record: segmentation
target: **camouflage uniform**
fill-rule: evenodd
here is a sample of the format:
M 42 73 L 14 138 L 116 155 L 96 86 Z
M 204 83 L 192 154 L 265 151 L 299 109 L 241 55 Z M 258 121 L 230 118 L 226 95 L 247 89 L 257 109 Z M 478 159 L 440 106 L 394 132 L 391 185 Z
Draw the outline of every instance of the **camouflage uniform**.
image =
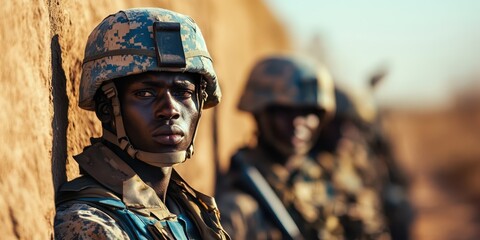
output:
M 246 147 L 239 150 L 232 158 L 232 163 L 228 173 L 221 177 L 222 181 L 218 195 L 218 199 L 222 224 L 233 239 L 286 239 L 290 238 L 274 220 L 274 216 L 265 209 L 269 208 L 247 188 L 242 181 L 242 170 L 236 164 L 243 164 L 253 167 L 258 170 L 285 208 L 302 235 L 294 238 L 303 239 L 325 239 L 325 236 L 340 236 L 342 233 L 335 223 L 336 219 L 325 219 L 324 214 L 324 207 L 330 198 L 329 187 L 324 180 L 325 174 L 317 162 L 306 154 L 295 156 L 294 162 L 298 163 L 296 167 L 286 166 L 275 160 L 286 157 L 278 154 L 269 146 L 258 144 L 254 147 Z M 289 56 L 274 56 L 262 60 L 254 67 L 239 104 L 239 109 L 255 114 L 265 110 L 268 106 L 279 105 L 296 107 L 307 106 L 315 108 L 324 112 L 324 117 L 321 121 L 328 119 L 335 108 L 332 82 L 328 73 L 324 68 L 318 67 L 305 60 Z M 327 221 L 331 229 L 331 233 L 325 233 Z
M 343 234 L 338 224 L 338 219 L 327 219 L 324 213 L 324 208 L 332 199 L 331 188 L 324 179 L 324 172 L 315 161 L 307 156 L 298 160 L 303 162 L 300 167 L 292 171 L 284 166 L 275 162 L 267 149 L 261 148 L 243 148 L 233 158 L 239 158 L 243 161 L 257 168 L 280 199 L 299 228 L 304 239 L 335 239 Z M 283 239 L 281 230 L 272 222 L 271 218 L 265 211 L 260 203 L 245 190 L 242 185 L 234 182 L 233 185 L 235 190 L 229 190 L 219 196 L 219 205 L 222 215 L 222 224 L 227 232 L 235 239 Z M 232 169 L 229 174 L 234 174 Z
M 382 207 L 381 191 L 385 166 L 375 158 L 370 147 L 366 131 L 368 124 L 358 112 L 359 110 L 351 98 L 337 87 L 336 92 L 337 111 L 334 118 L 324 129 L 320 137 L 319 142 L 312 151 L 312 155 L 322 167 L 328 177 L 326 181 L 332 186 L 333 200 L 327 204 L 325 214 L 335 216 L 339 219 L 346 239 L 389 239 L 389 233 Z
M 158 167 L 170 167 L 184 161 L 193 154 L 193 137 L 188 149 L 184 151 L 153 153 L 136 149 L 127 137 L 122 117 L 118 93 L 113 80 L 124 80 L 126 76 L 152 71 L 161 72 L 195 73 L 201 76 L 196 93 L 199 115 L 203 109 L 213 107 L 220 102 L 221 94 L 210 57 L 200 30 L 194 21 L 188 16 L 158 8 L 141 8 L 121 11 L 106 18 L 93 30 L 88 39 L 82 69 L 80 88 L 79 106 L 87 110 L 95 110 L 94 96 L 101 90 L 111 103 L 115 133 L 104 127 L 102 138 L 93 140 L 91 145 L 74 158 L 79 164 L 83 175 L 63 185 L 57 195 L 57 213 L 55 219 L 55 235 L 57 239 L 200 239 L 230 239 L 219 223 L 219 213 L 214 199 L 194 190 L 173 170 L 168 186 L 166 202 L 162 201 L 153 189 L 140 179 L 137 174 L 123 159 L 133 159 Z
M 60 217 L 57 218 L 55 223 L 56 239 L 129 239 L 128 234 L 116 223 L 114 219 L 104 212 L 87 204 L 79 203 L 73 203 L 57 207 L 57 213 Z
M 151 235 L 167 239 L 171 238 L 178 239 L 185 234 L 188 239 L 225 239 L 226 235 L 219 222 L 219 214 L 214 199 L 198 192 L 192 188 L 174 171 L 169 184 L 167 202 L 163 203 L 152 188 L 143 182 L 138 176 L 118 155 L 123 155 L 117 151 L 113 151 L 102 142 L 96 142 L 75 158 L 86 174 L 62 186 L 57 199 L 57 214 L 55 220 L 55 233 L 57 239 L 81 239 L 85 238 L 112 239 L 130 239 L 126 228 L 111 214 L 107 214 L 111 211 L 106 205 L 98 204 L 93 204 L 86 198 L 100 197 L 106 199 L 116 199 L 124 203 L 127 209 L 134 213 L 145 217 L 151 221 L 159 220 L 162 226 L 156 224 L 148 231 Z M 184 232 L 176 232 L 170 223 L 179 222 L 186 228 Z M 173 214 L 167 207 L 178 205 L 183 210 L 181 214 Z

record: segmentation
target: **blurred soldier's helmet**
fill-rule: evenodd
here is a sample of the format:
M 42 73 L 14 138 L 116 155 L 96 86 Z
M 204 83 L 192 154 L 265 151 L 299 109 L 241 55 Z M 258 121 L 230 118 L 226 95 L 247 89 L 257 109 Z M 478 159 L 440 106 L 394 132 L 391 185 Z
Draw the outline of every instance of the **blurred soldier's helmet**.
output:
M 215 106 L 220 102 L 221 93 L 217 78 L 213 68 L 213 64 L 200 29 L 191 17 L 167 10 L 158 8 L 138 8 L 120 11 L 105 18 L 91 33 L 87 42 L 82 68 L 80 86 L 79 107 L 88 110 L 95 110 L 94 97 L 97 91 L 102 90 L 111 99 L 115 118 L 116 133 L 112 133 L 104 128 L 103 138 L 118 146 L 125 151 L 132 157 L 143 161 L 155 166 L 170 166 L 184 161 L 193 154 L 193 139 L 187 151 L 159 153 L 146 152 L 133 148 L 126 135 L 120 110 L 117 90 L 112 80 L 123 80 L 123 77 L 151 71 L 162 72 L 195 73 L 201 76 L 197 93 L 200 114 L 202 109 Z
M 376 117 L 377 112 L 372 100 L 371 102 L 366 97 L 362 98 L 353 94 L 338 86 L 335 86 L 335 97 L 336 105 L 335 118 L 352 120 L 359 123 L 365 124 L 369 124 L 374 122 Z
M 79 106 L 87 110 L 95 110 L 93 98 L 96 92 L 104 82 L 118 78 L 149 71 L 182 72 L 199 73 L 206 82 L 206 90 L 207 98 L 203 107 L 208 108 L 217 105 L 221 99 L 221 94 L 216 75 L 213 68 L 213 64 L 200 29 L 191 17 L 164 9 L 154 8 L 141 8 L 121 11 L 105 18 L 90 34 L 85 50 L 80 87 Z M 181 42 L 175 42 L 175 35 L 180 33 Z M 154 26 L 156 22 L 161 23 Z
M 240 110 L 246 111 L 252 113 L 258 113 L 263 110 L 272 105 L 301 106 L 310 106 L 316 108 L 325 112 L 325 116 L 331 116 L 335 110 L 334 88 L 332 79 L 326 68 L 308 60 L 297 56 L 280 55 L 278 56 L 268 57 L 259 61 L 253 68 L 238 106 Z

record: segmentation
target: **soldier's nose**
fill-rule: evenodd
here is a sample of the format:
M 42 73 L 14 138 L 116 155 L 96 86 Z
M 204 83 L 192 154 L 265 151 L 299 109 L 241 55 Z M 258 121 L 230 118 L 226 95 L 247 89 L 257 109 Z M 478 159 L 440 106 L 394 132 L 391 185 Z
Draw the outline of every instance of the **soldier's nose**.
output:
M 166 91 L 160 98 L 156 107 L 156 109 L 155 114 L 156 118 L 165 119 L 177 119 L 180 117 L 180 113 L 178 104 L 175 100 L 174 98 L 169 91 Z

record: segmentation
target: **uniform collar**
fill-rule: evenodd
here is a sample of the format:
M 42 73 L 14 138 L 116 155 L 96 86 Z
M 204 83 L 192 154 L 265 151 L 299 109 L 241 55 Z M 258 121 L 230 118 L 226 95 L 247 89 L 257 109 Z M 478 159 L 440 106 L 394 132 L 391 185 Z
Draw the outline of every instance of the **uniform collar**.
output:
M 74 157 L 82 169 L 105 187 L 121 197 L 128 209 L 146 216 L 154 215 L 161 220 L 176 217 L 167 208 L 164 202 L 159 198 L 154 190 L 144 182 L 140 178 L 129 165 L 124 162 L 119 156 L 101 142 L 97 142 L 90 146 L 80 154 Z

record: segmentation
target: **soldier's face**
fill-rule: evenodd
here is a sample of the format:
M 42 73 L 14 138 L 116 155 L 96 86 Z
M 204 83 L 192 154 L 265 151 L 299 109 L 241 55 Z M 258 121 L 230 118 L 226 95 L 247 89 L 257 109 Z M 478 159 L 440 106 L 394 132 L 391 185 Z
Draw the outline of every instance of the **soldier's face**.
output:
M 195 83 L 200 77 L 199 75 L 186 73 L 149 72 L 141 74 L 135 75 L 120 79 L 115 82 L 118 90 L 125 130 L 131 144 L 136 148 L 144 151 L 157 153 L 186 150 L 192 139 L 198 117 L 198 104 L 196 98 L 196 87 Z
M 320 121 L 322 112 L 314 108 L 308 107 L 271 106 L 260 116 L 261 122 L 259 127 L 260 132 L 264 135 L 269 142 L 282 153 L 286 155 L 299 154 L 303 154 L 309 151 L 313 143 L 319 135 L 320 129 Z

